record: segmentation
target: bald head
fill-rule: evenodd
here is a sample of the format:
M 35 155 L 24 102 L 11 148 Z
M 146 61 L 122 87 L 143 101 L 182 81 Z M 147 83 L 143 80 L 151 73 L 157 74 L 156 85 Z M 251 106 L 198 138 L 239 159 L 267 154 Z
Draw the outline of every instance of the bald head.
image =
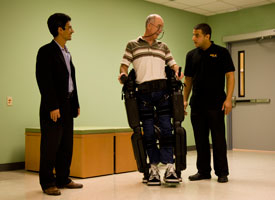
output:
M 159 35 L 163 32 L 163 28 L 164 24 L 163 20 L 161 16 L 157 14 L 152 14 L 148 16 L 146 20 L 146 28 L 145 33 L 143 37 L 146 38 L 147 41 L 151 42 L 158 38 Z
M 157 14 L 150 14 L 146 19 L 145 27 L 147 28 L 148 24 L 153 23 L 154 24 L 156 20 L 161 20 L 163 23 L 163 20 L 161 16 Z

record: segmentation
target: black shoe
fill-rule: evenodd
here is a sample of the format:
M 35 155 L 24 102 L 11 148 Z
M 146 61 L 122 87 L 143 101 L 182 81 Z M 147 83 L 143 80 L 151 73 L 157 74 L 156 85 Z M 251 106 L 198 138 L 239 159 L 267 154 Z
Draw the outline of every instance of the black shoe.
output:
M 210 174 L 206 175 L 197 173 L 195 175 L 189 176 L 189 180 L 192 181 L 194 181 L 206 179 L 211 179 L 211 175 Z
M 224 183 L 228 182 L 228 177 L 226 176 L 219 176 L 218 179 L 219 184 L 220 183 Z
M 142 183 L 143 183 L 147 184 L 148 180 L 149 179 L 144 176 L 142 179 Z

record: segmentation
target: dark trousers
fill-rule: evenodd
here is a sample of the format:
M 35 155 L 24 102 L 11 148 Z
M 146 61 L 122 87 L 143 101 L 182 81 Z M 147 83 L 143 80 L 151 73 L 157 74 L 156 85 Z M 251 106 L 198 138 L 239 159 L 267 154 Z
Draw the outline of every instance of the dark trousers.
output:
M 211 157 L 209 139 L 209 129 L 211 132 L 213 152 L 214 168 L 216 176 L 223 176 L 229 174 L 228 168 L 227 155 L 227 149 L 225 136 L 225 132 L 224 113 L 222 110 L 200 109 L 195 108 L 191 108 L 191 120 L 194 132 L 196 146 L 197 152 L 197 169 L 200 174 L 210 174 L 211 170 Z
M 170 103 L 169 99 L 164 97 L 168 97 L 167 91 L 155 91 L 157 92 L 145 93 L 138 93 L 137 97 L 138 99 L 138 104 L 140 112 L 143 129 L 144 134 L 144 138 L 147 152 L 150 162 L 150 164 L 158 164 L 160 161 L 164 164 L 173 163 L 173 147 L 164 147 L 160 146 L 160 150 L 156 145 L 157 137 L 155 133 L 154 122 L 155 122 L 154 117 L 154 109 L 155 107 L 158 117 L 158 125 L 160 129 L 160 137 L 167 137 L 172 136 L 172 129 L 170 109 Z
M 39 173 L 40 183 L 43 190 L 50 187 L 58 185 L 61 186 L 68 184 L 71 180 L 68 178 L 70 173 L 70 168 L 72 156 L 73 144 L 73 120 L 71 108 L 71 104 L 68 98 L 60 108 L 60 113 L 61 117 L 55 123 L 50 119 L 44 119 L 40 117 L 41 135 L 40 158 L 40 169 Z M 53 169 L 55 169 L 56 175 L 53 174 Z

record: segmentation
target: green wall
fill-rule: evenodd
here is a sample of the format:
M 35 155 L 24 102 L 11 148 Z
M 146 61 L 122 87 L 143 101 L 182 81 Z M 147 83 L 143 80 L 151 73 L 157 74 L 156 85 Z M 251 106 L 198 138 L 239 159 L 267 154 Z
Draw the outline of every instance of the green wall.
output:
M 64 12 L 72 17 L 72 24 L 75 31 L 73 38 L 67 45 L 73 57 L 73 61 L 76 67 L 77 78 L 81 110 L 81 116 L 75 120 L 75 126 L 128 126 L 124 105 L 121 99 L 121 87 L 117 79 L 120 62 L 128 40 L 136 38 L 144 33 L 145 18 L 152 13 L 159 13 L 165 20 L 165 37 L 161 40 L 168 44 L 178 64 L 184 66 L 186 52 L 195 47 L 191 39 L 193 26 L 198 23 L 207 22 L 212 26 L 213 32 L 212 37 L 215 43 L 223 45 L 221 36 L 245 33 L 274 28 L 275 4 L 242 10 L 235 12 L 207 17 L 139 0 L 107 0 L 103 1 L 83 0 L 47 0 L 0 0 L 0 23 L 1 27 L 0 48 L 0 131 L 0 164 L 19 162 L 24 162 L 25 141 L 24 132 L 26 127 L 39 127 L 39 107 L 40 97 L 35 78 L 35 63 L 37 51 L 39 47 L 51 41 L 52 38 L 47 28 L 46 23 L 48 16 L 56 12 Z M 188 145 L 194 145 L 194 140 L 189 115 L 183 124 L 188 134 Z M 6 96 L 13 96 L 14 105 L 9 108 L 6 104 Z
M 48 17 L 55 12 L 64 12 L 72 17 L 72 25 L 75 31 L 73 38 L 67 45 L 72 55 L 76 69 L 80 103 L 81 107 L 81 116 L 75 120 L 75 126 L 128 126 L 124 105 L 121 99 L 121 86 L 117 80 L 120 63 L 128 40 L 136 38 L 144 33 L 145 19 L 150 13 L 158 13 L 164 18 L 166 31 L 163 41 L 167 43 L 179 65 L 184 66 L 186 52 L 193 48 L 192 38 L 192 28 L 195 24 L 205 21 L 206 17 L 158 5 L 140 0 L 106 0 L 102 1 L 84 0 L 23 0 L 0 0 L 0 23 L 1 27 L 0 48 L 0 131 L 0 164 L 19 162 L 24 162 L 25 140 L 24 132 L 26 127 L 39 127 L 39 107 L 40 97 L 35 78 L 35 63 L 37 51 L 39 47 L 51 41 L 52 38 L 48 30 L 46 22 Z M 188 145 L 195 145 L 189 118 L 183 123 L 188 132 Z M 13 97 L 13 106 L 7 107 L 6 102 L 7 95 Z

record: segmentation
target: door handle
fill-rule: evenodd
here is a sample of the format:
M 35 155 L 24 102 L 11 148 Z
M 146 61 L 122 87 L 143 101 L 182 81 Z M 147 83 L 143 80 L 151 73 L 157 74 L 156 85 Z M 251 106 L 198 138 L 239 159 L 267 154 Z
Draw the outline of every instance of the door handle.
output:
M 237 103 L 253 103 L 251 104 L 260 103 L 270 103 L 271 101 L 272 100 L 267 98 L 263 99 L 236 99 L 236 96 L 233 96 L 232 99 L 232 107 L 235 107 Z

